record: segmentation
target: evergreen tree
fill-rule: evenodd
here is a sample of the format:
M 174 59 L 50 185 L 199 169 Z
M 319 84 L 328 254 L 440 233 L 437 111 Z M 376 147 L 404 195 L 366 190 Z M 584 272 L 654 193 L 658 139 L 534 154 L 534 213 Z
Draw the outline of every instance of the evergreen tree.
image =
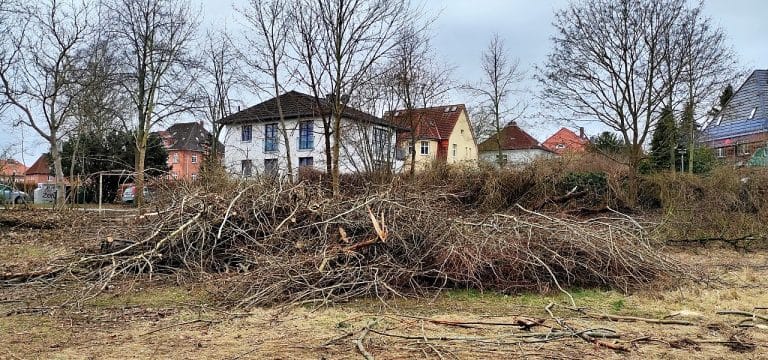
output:
M 592 137 L 590 140 L 590 150 L 600 152 L 612 154 L 616 154 L 622 151 L 625 147 L 624 142 L 614 133 L 609 131 L 605 131 L 596 136 Z
M 651 145 L 651 151 L 650 155 L 652 167 L 656 170 L 675 170 L 675 158 L 678 142 L 678 130 L 671 107 L 667 106 L 662 109 L 661 117 L 657 124 L 652 136 Z
M 64 143 L 62 154 L 62 164 L 67 168 L 73 164 L 73 154 L 76 147 L 78 148 L 75 158 L 73 173 L 80 176 L 84 179 L 97 172 L 114 171 L 133 171 L 135 149 L 133 136 L 130 132 L 118 131 L 113 131 L 103 135 L 93 132 L 84 133 L 78 136 L 73 136 Z M 159 135 L 152 133 L 149 138 L 147 147 L 145 173 L 149 176 L 160 176 L 169 170 L 167 164 L 168 154 Z M 103 178 L 103 198 L 106 203 L 114 200 L 121 182 L 129 182 L 134 180 L 126 176 L 122 179 L 116 176 L 108 176 Z M 84 184 L 82 191 L 86 200 L 96 201 L 98 192 L 98 179 L 96 178 Z M 79 195 L 78 199 L 84 198 Z
M 727 103 L 732 97 L 734 93 L 734 89 L 730 83 L 724 90 L 722 94 L 720 95 L 719 100 L 720 109 L 723 109 Z
M 694 116 L 694 106 L 691 102 L 687 102 L 682 115 L 680 125 L 678 142 L 683 148 L 687 157 L 687 161 L 682 164 L 678 163 L 678 166 L 686 171 L 693 172 L 693 165 L 695 154 L 695 142 L 698 130 L 698 125 L 695 121 Z M 679 161 L 683 161 L 682 157 Z

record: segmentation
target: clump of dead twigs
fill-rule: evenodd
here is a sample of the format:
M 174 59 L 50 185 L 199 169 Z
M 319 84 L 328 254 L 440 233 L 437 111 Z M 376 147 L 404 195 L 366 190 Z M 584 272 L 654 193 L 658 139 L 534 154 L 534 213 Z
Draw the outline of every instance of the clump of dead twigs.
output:
M 103 238 L 100 251 L 83 255 L 66 265 L 64 273 L 87 279 L 101 290 L 114 279 L 139 273 L 182 273 L 191 275 L 215 272 L 235 274 L 221 284 L 221 295 L 230 304 L 244 306 L 289 302 L 336 302 L 364 296 L 386 297 L 425 293 L 448 288 L 471 288 L 504 292 L 533 291 L 563 291 L 569 287 L 609 287 L 625 291 L 645 285 L 657 279 L 682 272 L 680 266 L 670 261 L 650 246 L 643 227 L 631 218 L 617 212 L 589 220 L 555 217 L 518 207 L 502 213 L 484 213 L 462 208 L 455 195 L 437 187 L 428 189 L 410 188 L 402 183 L 377 186 L 336 198 L 328 196 L 321 186 L 304 182 L 292 186 L 259 179 L 220 191 L 193 186 L 178 188 L 159 211 L 141 216 L 130 228 L 134 230 L 123 237 Z

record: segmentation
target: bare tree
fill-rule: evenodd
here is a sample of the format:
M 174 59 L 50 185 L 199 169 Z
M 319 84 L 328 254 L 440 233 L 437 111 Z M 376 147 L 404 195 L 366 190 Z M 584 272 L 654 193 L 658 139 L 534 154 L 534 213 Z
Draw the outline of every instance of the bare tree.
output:
M 511 121 L 519 117 L 523 111 L 523 103 L 519 101 L 513 105 L 509 105 L 512 95 L 518 90 L 517 86 L 523 78 L 523 74 L 519 68 L 519 60 L 511 57 L 503 41 L 498 34 L 494 34 L 488 46 L 482 55 L 482 78 L 478 83 L 465 85 L 466 89 L 480 99 L 481 105 L 490 116 L 495 134 L 498 154 L 497 159 L 499 166 L 503 166 L 503 151 L 501 147 L 501 131 L 504 126 L 501 119 L 507 118 Z
M 326 159 L 330 160 L 331 186 L 334 194 L 338 194 L 340 177 L 339 158 L 341 142 L 344 137 L 342 126 L 342 118 L 351 95 L 363 84 L 370 81 L 370 68 L 390 54 L 396 43 L 396 36 L 405 27 L 415 19 L 419 12 L 412 9 L 408 0 L 363 0 L 355 1 L 333 0 L 298 0 L 300 11 L 293 11 L 299 18 L 297 28 L 301 32 L 298 37 L 301 51 L 297 52 L 303 65 L 307 67 L 304 77 L 306 84 L 311 86 L 319 102 L 319 94 L 327 94 L 327 101 L 331 111 L 330 121 L 324 121 L 324 134 L 333 138 L 331 143 L 327 137 Z
M 215 157 L 220 155 L 223 149 L 217 149 L 224 126 L 217 121 L 231 114 L 231 95 L 238 83 L 237 79 L 240 75 L 240 66 L 236 52 L 232 51 L 233 46 L 230 38 L 225 31 L 213 32 L 208 31 L 202 49 L 201 75 L 197 80 L 204 105 L 204 114 L 210 124 L 212 136 L 210 147 L 210 154 Z
M 31 127 L 48 142 L 54 169 L 57 192 L 56 202 L 57 206 L 63 205 L 66 195 L 60 149 L 60 141 L 66 134 L 67 124 L 70 120 L 74 106 L 71 97 L 65 96 L 77 85 L 81 73 L 79 57 L 93 30 L 89 22 L 90 10 L 85 4 L 63 1 L 51 0 L 17 5 L 12 11 L 16 15 L 12 26 L 16 29 L 7 33 L 6 44 L 0 52 L 0 92 L 3 103 L 12 107 L 20 114 L 16 123 Z
M 694 10 L 689 9 L 686 0 L 649 0 L 633 1 L 611 0 L 591 0 L 571 3 L 567 8 L 556 13 L 554 47 L 538 79 L 543 83 L 545 100 L 554 108 L 569 112 L 565 116 L 595 118 L 620 133 L 629 148 L 630 186 L 636 190 L 636 171 L 643 157 L 642 147 L 650 130 L 659 118 L 662 108 L 684 79 L 685 65 L 694 63 L 687 61 L 687 49 L 682 32 L 691 26 L 690 20 Z
M 145 160 L 148 140 L 152 127 L 170 117 L 191 110 L 195 99 L 193 93 L 195 63 L 191 60 L 190 51 L 197 28 L 197 22 L 187 2 L 182 0 L 113 0 L 105 6 L 109 12 L 110 27 L 109 31 L 118 46 L 122 51 L 121 57 L 126 60 L 123 87 L 130 96 L 137 118 L 135 125 L 135 181 L 136 185 L 135 200 L 136 206 L 141 207 L 143 203 L 143 193 L 145 178 Z
M 287 68 L 287 58 L 288 42 L 293 24 L 291 13 L 291 7 L 287 6 L 285 1 L 279 0 L 251 0 L 248 8 L 240 11 L 246 20 L 247 31 L 245 36 L 248 47 L 241 52 L 241 57 L 246 64 L 260 74 L 268 77 L 268 81 L 264 83 L 257 77 L 250 77 L 250 82 L 257 87 L 267 89 L 275 98 L 278 112 L 279 124 L 279 130 L 282 136 L 287 166 L 287 175 L 290 180 L 294 179 L 290 140 L 280 97 L 285 85 L 281 80 L 285 79 L 291 75 L 292 70 Z
M 717 103 L 719 91 L 738 77 L 736 56 L 727 44 L 727 37 L 724 31 L 713 23 L 711 19 L 703 15 L 703 1 L 688 12 L 679 31 L 682 44 L 681 58 L 677 60 L 683 68 L 680 86 L 684 94 L 681 98 L 685 99 L 684 115 L 689 111 L 691 119 L 687 121 L 685 115 L 681 123 L 682 139 L 687 146 L 688 168 L 692 174 L 694 167 L 695 146 L 697 138 L 698 120 L 707 116 L 707 106 L 702 111 L 698 111 L 702 103 L 710 104 Z
M 414 112 L 416 108 L 427 107 L 451 90 L 451 83 L 448 79 L 451 75 L 452 69 L 437 62 L 424 28 L 416 28 L 412 26 L 407 26 L 398 34 L 397 43 L 393 50 L 390 74 L 386 79 L 390 82 L 388 86 L 397 97 L 404 108 L 404 112 L 400 117 L 403 121 L 402 125 L 410 129 L 409 134 L 410 163 L 409 171 L 412 176 L 415 172 L 416 156 L 415 145 L 418 138 L 420 128 L 426 125 L 423 118 Z
M 121 68 L 114 49 L 106 37 L 101 36 L 92 39 L 87 46 L 80 50 L 83 53 L 79 57 L 82 62 L 80 76 L 77 86 L 71 87 L 65 96 L 69 97 L 73 108 L 71 113 L 74 120 L 70 122 L 69 138 L 74 140 L 70 161 L 69 178 L 74 179 L 80 151 L 80 142 L 84 134 L 104 140 L 110 133 L 120 130 L 129 114 L 130 106 L 130 100 L 120 86 L 119 79 Z

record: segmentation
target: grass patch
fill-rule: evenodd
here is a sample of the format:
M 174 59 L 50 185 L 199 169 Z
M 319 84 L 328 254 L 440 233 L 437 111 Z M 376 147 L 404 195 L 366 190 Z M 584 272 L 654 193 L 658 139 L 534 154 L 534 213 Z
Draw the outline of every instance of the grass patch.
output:
M 195 293 L 180 287 L 166 286 L 164 287 L 136 288 L 123 292 L 117 291 L 112 294 L 102 294 L 88 301 L 87 305 L 98 307 L 115 307 L 134 306 L 157 307 L 168 307 L 177 306 L 190 303 L 198 303 L 202 301 L 207 300 L 204 295 Z

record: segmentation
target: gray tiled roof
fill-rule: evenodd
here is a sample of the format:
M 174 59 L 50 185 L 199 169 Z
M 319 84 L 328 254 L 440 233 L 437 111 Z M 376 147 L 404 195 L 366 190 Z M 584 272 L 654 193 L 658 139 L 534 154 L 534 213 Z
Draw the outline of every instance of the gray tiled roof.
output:
M 211 135 L 199 122 L 190 122 L 188 123 L 178 123 L 171 126 L 167 130 L 172 139 L 172 143 L 169 148 L 172 150 L 185 150 L 203 152 L 211 139 Z M 223 145 L 219 142 L 218 146 L 219 149 L 223 149 Z
M 325 99 L 319 99 L 319 101 L 313 96 L 294 91 L 290 91 L 279 96 L 284 118 L 291 119 L 327 116 L 331 113 L 331 104 Z M 256 105 L 230 115 L 220 120 L 219 123 L 224 124 L 253 123 L 275 121 L 280 120 L 276 98 L 272 98 Z M 393 127 L 397 127 L 389 122 L 377 117 L 351 107 L 346 107 L 343 112 L 343 116 L 350 119 Z
M 753 119 L 763 119 L 768 118 L 768 70 L 755 70 L 736 92 L 716 118 L 717 119 L 722 116 L 721 125 L 729 122 L 749 119 L 752 111 L 756 109 Z

